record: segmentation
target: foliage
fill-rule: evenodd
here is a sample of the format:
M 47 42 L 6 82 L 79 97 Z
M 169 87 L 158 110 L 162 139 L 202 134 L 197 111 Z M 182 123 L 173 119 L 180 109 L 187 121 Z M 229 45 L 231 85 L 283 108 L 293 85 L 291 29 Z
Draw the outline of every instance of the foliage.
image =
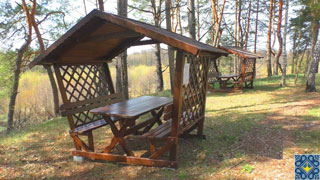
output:
M 70 27 L 74 20 L 66 21 L 64 18 L 66 14 L 71 8 L 70 1 L 58 0 L 38 0 L 37 3 L 37 7 L 35 16 L 35 20 L 38 25 L 39 23 L 40 32 L 43 32 L 44 41 L 46 45 L 50 44 L 64 33 L 66 29 Z M 8 50 L 14 48 L 21 43 L 28 31 L 26 28 L 27 26 L 25 14 L 20 1 L 13 2 L 9 0 L 0 2 L 0 36 L 1 48 Z M 35 43 L 34 46 L 38 46 Z
M 15 52 L 10 51 L 5 53 L 4 52 L 0 52 L 0 98 L 7 98 L 12 85 L 12 79 L 14 66 L 13 66 L 15 58 Z
M 251 173 L 253 171 L 254 167 L 248 164 L 246 164 L 242 166 L 241 174 L 242 173 L 246 172 Z

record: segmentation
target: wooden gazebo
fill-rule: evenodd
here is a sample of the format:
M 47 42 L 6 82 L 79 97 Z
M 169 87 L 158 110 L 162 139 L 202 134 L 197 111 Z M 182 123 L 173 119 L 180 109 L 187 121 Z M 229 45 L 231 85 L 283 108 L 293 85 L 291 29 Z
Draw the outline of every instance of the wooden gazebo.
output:
M 67 116 L 70 127 L 70 134 L 74 141 L 76 149 L 72 151 L 72 155 L 124 163 L 152 166 L 177 167 L 178 136 L 188 136 L 192 130 L 197 129 L 196 136 L 202 137 L 205 114 L 205 107 L 209 62 L 223 55 L 227 55 L 227 52 L 185 37 L 145 23 L 96 10 L 93 10 L 33 61 L 29 66 L 42 65 L 49 65 L 54 67 L 56 77 L 63 103 L 61 110 L 63 116 Z M 158 107 L 152 109 L 149 104 L 142 105 L 149 99 L 156 99 L 149 96 L 139 100 L 124 100 L 120 94 L 115 92 L 108 64 L 115 57 L 129 47 L 157 43 L 164 43 L 176 49 L 174 89 L 173 99 L 157 97 L 155 103 Z M 93 130 L 109 124 L 114 135 L 110 145 L 100 152 L 94 148 Z M 133 152 L 124 141 L 128 135 L 148 140 L 150 144 L 151 155 L 147 157 L 136 157 Z M 139 124 L 135 122 L 139 115 L 151 111 L 152 118 Z M 125 108 L 134 102 L 145 109 L 136 110 L 130 109 L 116 111 L 115 108 L 121 107 Z M 125 154 L 114 154 L 113 150 L 116 145 L 120 145 Z M 156 148 L 154 142 L 162 141 L 163 146 Z M 169 160 L 164 160 L 163 155 L 169 151 Z M 88 142 L 84 141 L 80 136 L 87 136 Z M 145 37 L 151 40 L 140 40 Z M 155 128 L 153 124 L 160 124 Z M 115 122 L 120 122 L 116 126 Z
M 241 48 L 240 47 L 228 46 L 219 46 L 219 50 L 220 49 L 227 51 L 229 54 L 233 54 L 240 57 L 241 61 L 240 74 L 230 75 L 221 75 L 216 61 L 212 61 L 212 64 L 210 65 L 209 72 L 209 84 L 213 84 L 217 82 L 219 83 L 221 88 L 226 88 L 230 84 L 234 89 L 238 90 L 242 90 L 244 84 L 245 89 L 246 88 L 253 88 L 253 84 L 255 76 L 256 68 L 256 58 L 260 58 L 264 57 L 260 55 Z M 230 83 L 229 80 L 233 80 Z

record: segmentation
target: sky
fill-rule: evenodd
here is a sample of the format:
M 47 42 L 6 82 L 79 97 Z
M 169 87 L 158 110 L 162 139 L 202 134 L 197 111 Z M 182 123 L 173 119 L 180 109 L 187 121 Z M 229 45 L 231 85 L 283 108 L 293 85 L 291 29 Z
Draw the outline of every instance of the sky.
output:
M 85 12 L 84 3 L 85 1 L 87 13 L 96 8 L 98 8 L 96 2 L 96 0 L 74 0 L 76 4 L 74 11 L 70 17 L 68 18 L 77 18 L 85 16 Z M 104 3 L 105 12 L 117 14 L 117 0 L 105 0 Z M 264 34 L 264 32 L 257 32 L 260 33 L 258 38 L 257 49 L 260 50 L 264 50 L 266 49 L 267 41 L 267 34 Z M 152 44 L 147 46 L 138 46 L 128 49 L 128 54 L 139 51 L 143 49 L 147 49 L 152 48 Z M 296 15 L 295 10 L 302 7 L 299 7 L 290 5 L 289 10 L 289 19 L 295 17 Z M 287 52 L 290 48 L 291 50 L 292 44 L 290 39 L 290 36 L 287 36 Z M 260 14 L 259 19 L 261 20 L 265 20 L 265 22 L 268 22 L 268 17 L 262 16 L 262 14 Z M 130 18 L 137 19 L 137 17 L 134 17 L 133 13 L 129 12 L 128 17 Z M 276 41 L 274 48 L 277 50 L 279 46 L 277 40 Z M 183 21 L 182 24 L 183 27 L 187 27 L 187 21 Z M 150 14 L 144 13 L 145 16 L 150 16 L 150 18 L 152 18 Z M 132 0 L 128 0 L 128 4 L 132 4 Z M 255 19 L 255 14 L 254 13 L 250 16 Z M 228 3 L 232 6 L 232 1 L 230 1 L 226 3 Z M 283 20 L 284 22 L 285 11 L 283 13 Z M 252 46 L 248 48 L 252 50 L 253 50 L 253 46 Z M 162 45 L 162 48 L 165 48 L 167 46 Z M 205 37 L 201 42 L 205 42 Z M 186 11 L 185 6 L 183 10 L 181 11 Z M 284 3 L 283 9 L 285 10 L 285 5 Z M 261 10 L 265 7 L 260 7 Z M 208 17 L 205 15 L 203 15 L 203 17 Z M 201 31 L 205 33 L 206 30 Z M 229 13 L 226 10 L 225 13 Z M 226 14 L 225 17 L 229 17 Z M 228 21 L 228 18 L 226 18 L 226 21 Z M 162 23 L 163 26 L 166 23 Z M 187 33 L 183 35 L 187 36 Z M 230 16 L 230 18 L 234 18 L 232 17 Z
M 67 13 L 69 14 L 65 17 L 67 21 L 72 21 L 79 18 L 83 17 L 92 10 L 98 8 L 96 2 L 96 0 L 71 0 L 69 1 L 72 7 L 72 13 Z M 117 0 L 105 0 L 104 3 L 105 11 L 109 13 L 113 13 L 116 14 L 117 12 Z M 258 39 L 257 48 L 261 50 L 267 49 L 266 48 L 266 34 L 260 34 L 260 36 Z M 147 45 L 145 46 L 139 46 L 133 47 L 128 49 L 128 54 L 132 53 L 147 49 L 152 48 L 152 45 Z M 290 5 L 289 12 L 289 18 L 291 18 L 295 16 L 294 9 Z M 288 36 L 287 41 L 287 50 L 291 48 L 291 42 Z M 137 17 L 134 17 L 133 13 L 129 11 L 128 17 L 130 18 L 137 19 Z M 265 19 L 269 17 L 264 17 L 260 15 L 259 19 L 268 21 L 269 20 Z M 187 27 L 187 23 L 186 21 L 182 21 L 182 25 L 183 27 Z M 11 0 L 12 3 L 20 2 L 20 0 Z M 144 13 L 144 16 L 150 16 L 151 19 L 151 14 Z M 275 48 L 276 49 L 278 49 L 278 44 L 276 41 Z M 132 4 L 132 0 L 128 0 L 128 4 Z M 228 15 L 225 15 L 226 19 L 228 22 Z M 166 46 L 162 44 L 162 48 L 166 48 Z M 232 1 L 227 2 L 231 5 L 232 5 Z M 203 43 L 206 39 L 205 38 L 201 40 Z M 56 6 L 58 5 L 52 4 L 52 6 Z M 205 13 L 202 17 L 206 17 Z M 253 17 L 255 17 L 255 14 L 252 14 Z M 182 11 L 187 11 L 184 9 L 182 9 Z M 205 33 L 206 30 L 201 31 Z M 233 17 L 229 16 L 232 20 Z M 225 13 L 229 13 L 226 10 Z M 162 23 L 163 26 L 166 23 Z M 187 36 L 187 33 L 183 35 Z M 87 6 L 84 6 L 84 2 L 85 4 Z M 284 17 L 284 12 L 283 15 Z

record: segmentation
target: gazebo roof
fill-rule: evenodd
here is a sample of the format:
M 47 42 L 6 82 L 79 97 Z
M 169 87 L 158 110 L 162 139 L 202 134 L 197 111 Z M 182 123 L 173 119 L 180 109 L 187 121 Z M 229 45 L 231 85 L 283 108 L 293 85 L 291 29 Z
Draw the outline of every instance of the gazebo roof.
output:
M 254 59 L 259 58 L 263 58 L 263 56 L 259 54 L 251 52 L 241 48 L 242 47 L 228 46 L 219 46 L 219 48 L 228 52 L 229 53 L 237 55 L 243 58 Z
M 129 47 L 131 46 L 156 43 L 164 43 L 173 47 L 195 55 L 197 55 L 201 52 L 209 53 L 217 57 L 228 54 L 226 51 L 219 49 L 192 39 L 166 30 L 149 24 L 97 10 L 93 10 L 56 41 L 44 52 L 37 57 L 29 65 L 29 67 L 42 64 L 65 63 L 75 64 L 109 61 Z M 145 37 L 149 37 L 152 40 L 142 41 L 140 40 Z

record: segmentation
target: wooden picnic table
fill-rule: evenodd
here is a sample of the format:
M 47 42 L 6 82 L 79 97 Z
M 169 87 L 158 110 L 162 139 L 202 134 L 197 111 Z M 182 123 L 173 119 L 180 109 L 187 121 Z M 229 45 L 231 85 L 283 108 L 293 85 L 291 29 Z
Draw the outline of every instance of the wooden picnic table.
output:
M 142 96 L 137 98 L 127 100 L 113 104 L 91 110 L 90 113 L 103 115 L 104 118 L 111 128 L 112 132 L 114 136 L 111 141 L 110 145 L 105 148 L 103 152 L 108 153 L 119 143 L 128 156 L 134 156 L 133 152 L 127 147 L 125 143 L 123 138 L 128 135 L 133 134 L 143 134 L 147 132 L 157 123 L 160 125 L 162 124 L 160 118 L 163 112 L 164 106 L 172 103 L 172 98 L 164 97 L 146 96 Z M 148 114 L 146 113 L 151 113 L 152 117 L 136 125 L 135 122 L 141 115 Z M 115 123 L 120 120 L 120 128 L 118 128 Z
M 238 81 L 239 75 L 237 74 L 232 74 L 230 75 L 223 75 L 219 76 L 220 80 L 220 83 L 222 88 L 226 88 L 228 83 L 230 80 L 231 78 L 234 82 L 237 81 Z

